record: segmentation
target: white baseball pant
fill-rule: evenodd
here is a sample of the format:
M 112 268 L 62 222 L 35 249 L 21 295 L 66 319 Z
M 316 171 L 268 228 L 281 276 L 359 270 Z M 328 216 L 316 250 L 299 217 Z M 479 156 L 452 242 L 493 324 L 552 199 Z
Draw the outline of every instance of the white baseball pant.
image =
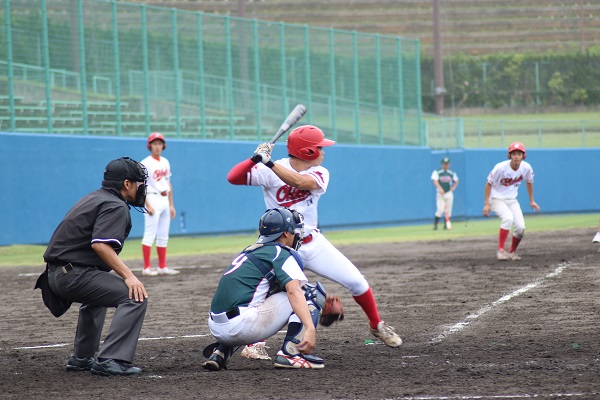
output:
M 159 193 L 148 193 L 147 200 L 154 209 L 154 215 L 149 215 L 148 213 L 144 213 L 145 227 L 142 244 L 151 247 L 156 239 L 156 247 L 167 247 L 169 236 L 169 230 L 171 219 L 169 201 L 168 196 L 163 196 Z
M 435 214 L 436 217 L 441 218 L 446 209 L 448 213 L 448 218 L 450 218 L 452 214 L 453 202 L 453 191 L 450 191 L 443 194 L 443 195 L 438 192 L 436 194 L 436 200 L 437 210 Z
M 299 253 L 304 262 L 304 268 L 313 272 L 331 281 L 338 283 L 350 291 L 353 296 L 359 296 L 365 293 L 369 288 L 369 284 L 357 267 L 326 239 L 324 235 L 317 231 L 312 231 L 312 241 L 299 247 Z
M 501 228 L 509 231 L 514 224 L 513 232 L 513 236 L 517 238 L 523 238 L 525 230 L 525 226 L 523 214 L 519 203 L 517 199 L 510 199 L 490 198 L 490 208 L 501 220 Z
M 211 332 L 218 342 L 228 346 L 236 346 L 249 344 L 264 340 L 274 335 L 290 322 L 300 322 L 299 318 L 295 315 L 287 296 L 286 292 L 280 292 L 268 297 L 262 304 L 255 307 L 240 307 L 240 315 L 229 320 L 225 313 L 217 314 L 209 313 L 208 324 Z

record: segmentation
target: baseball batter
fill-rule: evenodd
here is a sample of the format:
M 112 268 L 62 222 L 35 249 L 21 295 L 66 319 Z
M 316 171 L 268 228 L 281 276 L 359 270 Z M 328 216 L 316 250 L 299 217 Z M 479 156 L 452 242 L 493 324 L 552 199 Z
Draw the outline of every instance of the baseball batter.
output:
M 484 200 L 483 215 L 488 217 L 491 210 L 502 220 L 499 231 L 497 256 L 497 260 L 520 260 L 521 258 L 516 252 L 518 246 L 524 235 L 525 229 L 524 217 L 519 203 L 517 199 L 518 190 L 522 182 L 525 181 L 529 197 L 530 205 L 532 209 L 539 212 L 540 208 L 534 200 L 533 180 L 534 176 L 533 170 L 530 164 L 524 160 L 526 156 L 526 150 L 523 144 L 519 142 L 514 142 L 509 146 L 508 153 L 509 160 L 496 164 L 488 176 L 484 192 Z M 513 227 L 512 242 L 508 253 L 506 252 L 505 245 L 511 227 Z
M 447 156 L 441 159 L 441 168 L 432 172 L 431 179 L 437 191 L 436 194 L 436 204 L 437 208 L 434 219 L 434 230 L 438 230 L 438 223 L 443 214 L 445 213 L 445 220 L 444 229 L 451 229 L 451 219 L 454 196 L 453 194 L 458 185 L 458 177 L 456 173 L 449 169 L 450 165 L 450 160 Z
M 171 169 L 169 161 L 161 155 L 166 146 L 165 137 L 159 133 L 152 133 L 147 139 L 147 148 L 152 153 L 141 162 L 148 171 L 148 191 L 145 206 L 148 212 L 144 214 L 145 220 L 145 228 L 142 243 L 142 249 L 144 264 L 143 275 L 148 276 L 179 274 L 179 271 L 167 266 L 166 256 L 170 224 L 171 220 L 175 218 L 176 213 L 173 200 L 173 190 L 171 182 Z M 152 246 L 155 241 L 158 258 L 158 269 L 151 268 L 151 252 Z
M 274 365 L 281 368 L 324 368 L 324 363 L 322 359 L 311 354 L 316 344 L 316 328 L 326 295 L 321 285 L 310 286 L 302 268 L 302 261 L 296 251 L 300 245 L 303 229 L 302 216 L 298 213 L 285 208 L 268 209 L 260 219 L 259 228 L 260 235 L 255 244 L 248 247 L 235 258 L 222 276 L 212 300 L 208 323 L 211 332 L 218 342 L 204 349 L 214 349 L 202 367 L 208 370 L 217 371 L 225 368 L 236 347 L 271 337 L 288 324 L 287 333 Z
M 341 285 L 350 291 L 354 299 L 368 316 L 371 333 L 390 347 L 399 347 L 403 342 L 394 329 L 381 320 L 373 293 L 367 281 L 355 265 L 328 241 L 318 228 L 318 205 L 320 197 L 326 193 L 330 178 L 329 172 L 322 164 L 325 153 L 323 147 L 332 146 L 335 142 L 325 138 L 323 132 L 316 126 L 306 125 L 295 128 L 289 135 L 287 145 L 289 157 L 273 162 L 270 157 L 273 145 L 266 143 L 259 145 L 252 158 L 244 161 L 233 167 L 228 175 L 228 180 L 231 184 L 262 186 L 266 208 L 290 207 L 304 215 L 304 235 L 299 253 L 303 260 L 306 269 Z

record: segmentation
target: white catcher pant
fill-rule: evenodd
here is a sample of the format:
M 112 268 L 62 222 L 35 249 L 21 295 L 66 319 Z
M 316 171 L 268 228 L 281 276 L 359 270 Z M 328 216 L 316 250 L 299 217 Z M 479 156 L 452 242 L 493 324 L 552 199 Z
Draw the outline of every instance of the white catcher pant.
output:
M 365 293 L 369 288 L 369 284 L 357 267 L 327 240 L 324 235 L 317 231 L 312 231 L 313 239 L 309 244 L 303 244 L 298 251 L 304 262 L 304 268 L 313 272 L 327 279 L 340 284 L 350 291 L 353 296 L 359 296 Z
M 156 239 L 156 247 L 167 247 L 169 236 L 169 229 L 171 220 L 169 202 L 168 196 L 163 196 L 159 194 L 148 193 L 147 200 L 154 209 L 154 214 L 150 215 L 146 213 L 144 215 L 145 225 L 145 229 L 142 241 L 142 244 L 151 247 Z
M 285 292 L 279 292 L 267 298 L 263 303 L 256 307 L 249 307 L 245 309 L 241 308 L 241 314 L 233 319 L 229 320 L 221 314 L 217 317 L 213 316 L 214 320 L 209 316 L 208 321 L 209 329 L 218 342 L 230 346 L 236 346 L 254 343 L 264 340 L 274 335 L 279 331 L 286 326 L 288 322 L 300 322 L 299 318 L 294 314 L 291 305 Z
M 510 199 L 490 198 L 490 208 L 501 220 L 501 228 L 509 231 L 514 224 L 513 236 L 517 238 L 523 238 L 525 230 L 525 226 L 523 214 L 519 203 L 517 199 Z
M 435 214 L 436 217 L 441 217 L 446 209 L 448 212 L 448 217 L 450 218 L 452 214 L 453 202 L 453 191 L 450 191 L 443 194 L 443 195 L 438 192 L 436 194 L 436 200 L 437 210 Z

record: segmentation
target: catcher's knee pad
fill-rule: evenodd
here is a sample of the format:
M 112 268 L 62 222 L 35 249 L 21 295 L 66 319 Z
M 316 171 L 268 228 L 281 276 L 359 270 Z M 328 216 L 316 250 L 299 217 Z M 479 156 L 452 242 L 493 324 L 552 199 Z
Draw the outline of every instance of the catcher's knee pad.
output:
M 308 283 L 303 286 L 305 293 L 305 297 L 307 301 L 311 301 L 317 307 L 319 311 L 324 307 L 326 299 L 327 294 L 322 284 L 317 281 L 316 285 L 308 284 Z
M 288 335 L 286 335 L 282 349 L 286 354 L 291 355 L 296 355 L 300 353 L 296 346 L 298 344 L 302 341 L 305 333 L 305 328 L 303 324 L 297 322 L 298 326 L 298 330 L 294 333 L 290 333 L 288 330 Z

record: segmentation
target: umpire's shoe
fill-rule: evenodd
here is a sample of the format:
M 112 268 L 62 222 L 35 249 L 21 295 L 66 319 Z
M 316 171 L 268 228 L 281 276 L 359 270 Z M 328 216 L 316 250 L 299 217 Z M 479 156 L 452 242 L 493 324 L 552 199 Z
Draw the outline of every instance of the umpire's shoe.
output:
M 118 376 L 137 375 L 141 374 L 142 370 L 140 368 L 132 366 L 131 364 L 124 361 L 112 359 L 108 359 L 101 361 L 98 358 L 93 364 L 91 368 L 91 373 L 96 375 L 107 376 Z
M 85 357 L 81 358 L 74 355 L 71 355 L 67 363 L 66 367 L 67 371 L 90 371 L 93 364 L 96 360 L 94 357 Z

